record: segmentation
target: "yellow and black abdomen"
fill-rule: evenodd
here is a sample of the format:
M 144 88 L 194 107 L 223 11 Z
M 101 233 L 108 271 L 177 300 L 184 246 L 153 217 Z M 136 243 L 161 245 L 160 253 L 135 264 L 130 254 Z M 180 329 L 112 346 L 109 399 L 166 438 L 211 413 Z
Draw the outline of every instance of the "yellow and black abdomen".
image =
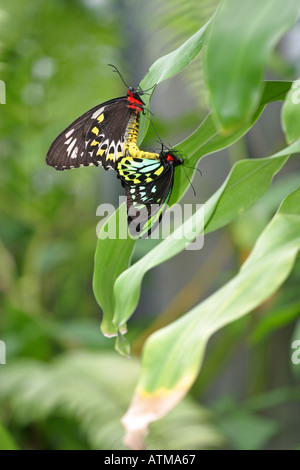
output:
M 131 117 L 128 124 L 125 135 L 123 146 L 123 151 L 126 157 L 132 158 L 147 159 L 152 159 L 159 160 L 159 154 L 157 153 L 144 151 L 139 149 L 137 145 L 138 134 L 139 128 L 139 120 L 140 114 Z

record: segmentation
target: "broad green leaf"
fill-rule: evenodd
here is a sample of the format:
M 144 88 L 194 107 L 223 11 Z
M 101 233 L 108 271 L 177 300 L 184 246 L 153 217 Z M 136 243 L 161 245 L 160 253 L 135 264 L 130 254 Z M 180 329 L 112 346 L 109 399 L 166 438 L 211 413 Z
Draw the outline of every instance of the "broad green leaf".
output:
M 233 168 L 227 179 L 221 187 L 204 205 L 204 228 L 206 233 L 217 229 L 225 225 L 257 202 L 259 198 L 263 195 L 269 186 L 274 175 L 284 165 L 290 153 L 296 153 L 300 151 L 300 140 L 271 157 L 260 159 L 240 160 Z M 201 215 L 202 208 L 183 224 L 184 228 L 183 233 L 187 234 L 179 239 L 172 238 L 163 240 L 160 244 L 119 276 L 115 283 L 116 308 L 113 322 L 120 327 L 126 322 L 137 306 L 142 280 L 147 271 L 174 256 L 184 249 L 190 240 L 190 233 L 195 233 L 195 228 Z M 198 235 L 204 232 L 200 231 Z
M 288 143 L 292 143 L 300 137 L 300 80 L 296 80 L 292 85 L 292 87 L 289 92 L 282 108 L 282 126 Z
M 251 120 L 246 124 L 244 124 L 240 127 L 230 131 L 225 136 L 217 127 L 211 113 L 207 116 L 196 130 L 186 139 L 183 142 L 176 145 L 176 149 L 185 156 L 186 155 L 185 161 L 190 167 L 195 167 L 201 157 L 225 148 L 238 140 L 252 127 L 259 117 L 264 109 L 265 105 L 270 102 L 284 99 L 293 82 L 281 81 L 266 81 L 264 84 L 264 91 L 259 105 Z M 176 176 L 170 202 L 170 205 L 177 202 L 183 195 L 190 185 L 182 166 L 176 169 Z M 190 169 L 185 169 L 191 177 Z
M 3 427 L 1 423 L 0 424 L 0 450 L 17 450 L 17 446 L 12 437 L 7 430 Z
M 269 80 L 263 82 L 263 93 L 260 101 L 260 105 L 265 105 L 271 102 L 277 101 L 284 100 L 286 96 L 292 85 L 292 81 L 281 81 L 277 80 L 273 81 Z
M 120 353 L 119 354 L 124 356 L 128 358 L 130 357 L 130 344 L 125 336 L 120 331 L 116 339 L 115 346 L 116 351 Z
M 104 335 L 108 336 L 115 336 L 119 333 L 112 322 L 115 305 L 114 304 L 113 287 L 116 279 L 129 265 L 134 245 L 134 240 L 128 237 L 124 239 L 118 237 L 120 224 L 127 227 L 127 216 L 125 203 L 108 219 L 108 221 L 101 227 L 100 236 L 104 236 L 104 233 L 111 227 L 115 227 L 116 231 L 116 236 L 114 239 L 110 238 L 99 238 L 96 249 L 94 267 L 93 288 L 96 299 L 103 311 L 103 317 L 101 325 L 101 329 Z
M 203 359 L 206 344 L 212 334 L 222 327 L 234 321 L 253 310 L 275 292 L 288 276 L 293 266 L 300 247 L 300 187 L 286 198 L 279 211 L 259 237 L 250 255 L 236 276 L 224 286 L 175 322 L 151 335 L 147 341 L 143 352 L 142 371 L 131 405 L 123 419 L 126 432 L 125 442 L 133 448 L 140 447 L 149 423 L 167 414 L 182 398 L 191 386 L 199 372 Z
M 225 132 L 232 130 L 251 119 L 258 105 L 262 91 L 262 79 L 270 54 L 284 33 L 293 25 L 300 8 L 298 0 L 263 0 L 224 0 L 212 23 L 209 31 L 205 61 L 205 67 L 207 83 L 210 93 L 211 104 L 214 110 L 214 115 Z
M 142 97 L 146 108 L 149 108 L 149 103 L 156 85 L 169 78 L 176 75 L 186 67 L 192 61 L 202 48 L 206 40 L 208 27 L 211 21 L 211 19 L 184 43 L 173 51 L 155 61 L 140 84 L 141 90 L 149 90 L 149 94 Z M 140 145 L 146 134 L 149 123 L 149 114 L 147 111 L 141 119 L 138 140 L 138 144 Z

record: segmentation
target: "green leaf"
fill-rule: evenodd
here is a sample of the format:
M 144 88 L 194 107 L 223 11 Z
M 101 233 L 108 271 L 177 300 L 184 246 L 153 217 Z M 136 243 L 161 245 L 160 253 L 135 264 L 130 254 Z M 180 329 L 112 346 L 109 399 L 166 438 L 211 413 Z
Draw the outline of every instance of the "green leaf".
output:
M 286 96 L 292 85 L 292 81 L 281 81 L 277 80 L 273 81 L 269 80 L 263 82 L 263 93 L 261 97 L 260 104 L 261 105 L 265 105 L 271 102 L 282 100 L 284 100 Z
M 128 237 L 123 239 L 118 237 L 120 227 L 127 227 L 127 216 L 125 203 L 108 219 L 108 221 L 101 227 L 95 255 L 93 283 L 93 288 L 96 299 L 103 311 L 103 317 L 101 327 L 103 334 L 109 337 L 118 335 L 118 331 L 115 327 L 112 322 L 114 311 L 114 304 L 113 287 L 116 279 L 129 265 L 134 245 L 134 240 Z M 113 239 L 104 237 L 105 232 L 111 227 L 115 229 L 116 237 Z
M 292 143 L 300 137 L 300 80 L 296 80 L 292 85 L 292 87 L 287 96 L 282 109 L 282 126 L 288 143 Z
M 17 450 L 17 446 L 12 437 L 9 433 L 3 426 L 0 422 L 0 450 Z
M 291 0 L 287 2 L 283 0 L 264 0 L 263 4 L 260 0 L 224 0 L 210 28 L 205 59 L 205 69 L 207 82 L 210 93 L 211 104 L 218 122 L 225 131 L 231 130 L 250 120 L 256 109 L 262 93 L 262 79 L 270 54 L 282 36 L 293 24 L 299 11 L 299 0 Z
M 141 90 L 148 90 L 165 80 L 174 76 L 183 70 L 196 56 L 202 48 L 206 40 L 208 27 L 211 21 L 211 19 L 192 36 L 180 46 L 173 51 L 155 61 L 140 84 Z M 147 112 L 141 119 L 138 140 L 138 145 L 140 145 L 146 134 L 149 123 L 149 113 Z M 144 95 L 143 100 L 145 103 L 145 107 L 148 108 L 154 89 L 148 95 Z
M 204 226 L 205 232 L 213 231 L 225 225 L 257 202 L 259 198 L 263 195 L 269 186 L 274 175 L 285 163 L 290 153 L 296 153 L 300 151 L 300 140 L 271 157 L 260 159 L 240 160 L 233 168 L 227 179 L 221 187 L 204 205 Z M 190 233 L 195 233 L 195 228 L 201 214 L 202 208 L 183 224 L 184 230 L 184 236 L 179 239 L 173 238 L 163 240 L 160 244 L 119 276 L 115 283 L 116 308 L 114 318 L 114 323 L 119 326 L 126 322 L 137 306 L 142 280 L 146 272 L 182 251 L 189 242 Z
M 187 156 L 184 161 L 191 167 L 195 167 L 201 157 L 225 148 L 235 142 L 248 132 L 260 116 L 266 104 L 275 101 L 284 99 L 293 82 L 279 81 L 266 81 L 264 84 L 264 91 L 259 105 L 251 120 L 240 127 L 230 131 L 224 135 L 216 125 L 211 113 L 207 116 L 196 130 L 186 139 L 182 142 L 175 146 L 180 153 Z M 171 205 L 177 202 L 183 195 L 189 186 L 189 182 L 181 166 L 176 169 L 176 176 L 170 202 Z M 185 169 L 191 176 L 190 171 Z
M 300 249 L 300 187 L 288 196 L 277 213 L 258 239 L 250 255 L 236 276 L 224 286 L 175 322 L 151 335 L 147 341 L 143 353 L 142 371 L 131 406 L 124 417 L 123 422 L 127 430 L 126 442 L 133 446 L 139 445 L 149 423 L 164 415 L 178 403 L 193 383 L 201 366 L 207 342 L 214 332 L 250 312 L 275 292 L 288 276 L 294 264 L 297 254 Z M 140 424 L 135 427 L 133 434 L 133 421 Z M 150 407 L 152 411 L 151 417 L 149 413 Z
M 119 354 L 128 358 L 130 357 L 130 344 L 127 339 L 123 334 L 119 332 L 115 343 L 115 348 L 118 353 L 119 351 Z

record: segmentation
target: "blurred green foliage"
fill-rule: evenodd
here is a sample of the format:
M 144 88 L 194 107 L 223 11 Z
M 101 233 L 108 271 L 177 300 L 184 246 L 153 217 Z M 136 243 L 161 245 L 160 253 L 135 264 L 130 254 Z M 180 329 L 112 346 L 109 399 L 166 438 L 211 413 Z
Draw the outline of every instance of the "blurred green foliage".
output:
M 92 291 L 93 260 L 96 241 L 96 207 L 103 202 L 116 202 L 121 191 L 114 175 L 97 169 L 58 173 L 45 165 L 45 156 L 49 146 L 58 133 L 76 117 L 99 102 L 124 94 L 124 86 L 106 65 L 112 63 L 118 66 L 130 85 L 138 82 L 154 59 L 174 48 L 174 41 L 188 38 L 211 15 L 218 1 L 160 2 L 160 9 L 142 0 L 140 10 L 131 0 L 57 0 L 43 2 L 10 0 L 0 6 L 0 79 L 6 83 L 6 104 L 0 106 L 0 339 L 6 342 L 6 365 L 0 365 L 0 448 L 51 449 L 122 448 L 119 419 L 129 403 L 139 367 L 138 360 L 128 361 L 112 352 L 113 344 L 100 333 L 100 313 Z M 298 261 L 291 277 L 280 291 L 250 317 L 241 319 L 215 335 L 208 348 L 207 360 L 189 398 L 168 416 L 151 427 L 148 443 L 149 448 L 231 448 L 296 447 L 299 443 L 299 396 L 297 392 L 300 365 L 291 367 L 289 346 L 298 333 L 300 265 Z M 292 163 L 283 180 L 276 182 L 271 193 L 224 232 L 232 260 L 231 264 L 220 265 L 212 253 L 207 253 L 210 272 L 195 272 L 198 282 L 182 287 L 183 304 L 206 294 L 199 287 L 204 277 L 212 278 L 208 291 L 228 278 L 253 244 L 261 227 L 268 221 L 284 195 L 295 186 L 295 167 Z M 171 119 L 156 123 L 160 134 L 170 136 L 193 130 L 199 122 L 199 110 L 193 104 L 176 118 L 177 108 L 170 110 Z M 276 69 L 282 78 L 295 79 L 293 67 L 276 51 Z M 144 325 L 151 327 L 152 318 L 138 317 L 130 333 L 132 340 L 137 342 Z M 154 276 L 148 279 L 145 295 L 153 312 L 157 310 Z M 182 74 L 186 83 L 194 83 L 198 71 L 193 67 Z M 216 182 L 202 183 L 208 193 Z M 199 406 L 199 400 L 211 409 L 206 410 Z M 147 21 L 140 22 L 145 11 Z M 138 245 L 137 256 L 144 251 Z M 198 98 L 206 95 L 202 88 Z M 206 7 L 199 10 L 198 3 Z M 180 259 L 176 267 L 181 270 Z

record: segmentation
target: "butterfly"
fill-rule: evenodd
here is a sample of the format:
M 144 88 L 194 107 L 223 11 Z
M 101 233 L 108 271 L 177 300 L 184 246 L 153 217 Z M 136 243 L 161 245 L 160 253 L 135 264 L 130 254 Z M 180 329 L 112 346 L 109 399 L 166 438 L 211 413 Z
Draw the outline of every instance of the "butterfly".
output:
M 62 170 L 95 165 L 97 166 L 102 165 L 105 170 L 112 169 L 116 169 L 117 163 L 119 159 L 124 157 L 126 151 L 128 139 L 137 139 L 139 121 L 140 113 L 144 111 L 144 103 L 141 98 L 143 91 L 129 87 L 126 96 L 113 99 L 100 104 L 88 111 L 77 119 L 71 124 L 54 140 L 46 156 L 46 163 L 58 170 Z
M 113 99 L 98 105 L 85 113 L 68 126 L 52 143 L 46 157 L 47 164 L 59 170 L 71 169 L 85 166 L 102 165 L 105 170 L 112 169 L 116 170 L 126 193 L 129 230 L 132 235 L 139 235 L 142 239 L 149 235 L 159 223 L 171 195 L 174 179 L 174 167 L 183 163 L 183 159 L 177 156 L 176 152 L 170 150 L 166 151 L 162 150 L 159 154 L 140 150 L 137 146 L 140 113 L 144 113 L 145 104 L 141 98 L 144 93 L 140 88 L 127 87 L 128 91 L 126 96 Z M 119 71 L 113 66 L 116 71 L 126 85 Z
M 123 187 L 124 187 L 127 200 L 127 208 L 128 224 L 130 235 L 134 237 L 137 236 L 144 238 L 148 237 L 160 222 L 171 195 L 174 181 L 174 168 L 179 165 L 183 165 L 183 158 L 173 150 L 164 151 L 164 148 L 159 154 L 146 152 L 137 149 L 134 154 L 130 154 L 130 145 L 127 151 L 127 156 L 120 160 L 117 165 L 117 171 Z

